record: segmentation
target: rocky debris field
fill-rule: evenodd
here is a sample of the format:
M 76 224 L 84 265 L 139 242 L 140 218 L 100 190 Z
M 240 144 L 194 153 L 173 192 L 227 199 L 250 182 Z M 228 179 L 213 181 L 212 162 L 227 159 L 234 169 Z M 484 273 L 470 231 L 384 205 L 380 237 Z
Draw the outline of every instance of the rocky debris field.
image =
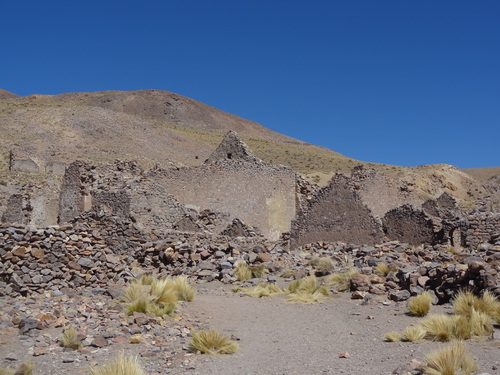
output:
M 228 360 L 230 368 L 224 370 L 220 362 L 190 353 L 186 350 L 192 329 L 207 328 L 212 325 L 225 329 L 223 321 L 233 322 L 228 332 L 237 337 L 243 330 L 247 346 L 253 339 L 245 327 L 249 326 L 267 345 L 282 344 L 283 356 L 290 356 L 277 328 L 279 319 L 290 314 L 290 319 L 304 319 L 302 307 L 290 307 L 282 301 L 266 302 L 230 292 L 232 286 L 251 286 L 266 282 L 281 284 L 313 275 L 319 277 L 356 270 L 340 299 L 330 299 L 326 309 L 340 309 L 344 320 L 352 317 L 351 308 L 360 314 L 376 317 L 380 329 L 368 333 L 368 339 L 348 340 L 354 348 L 345 351 L 360 355 L 375 343 L 383 342 L 383 333 L 393 330 L 393 319 L 379 314 L 380 309 L 393 316 L 399 326 L 412 324 L 404 313 L 405 300 L 426 290 L 431 293 L 436 309 L 444 309 L 458 290 L 468 288 L 478 291 L 487 290 L 500 296 L 500 235 L 493 233 L 491 241 L 472 249 L 424 245 L 418 246 L 392 241 L 373 246 L 319 242 L 290 249 L 286 240 L 270 242 L 257 235 L 238 237 L 215 235 L 211 233 L 154 232 L 142 233 L 131 221 L 95 213 L 86 213 L 70 224 L 43 228 L 28 226 L 0 226 L 0 366 L 15 367 L 24 360 L 34 361 L 37 374 L 85 374 L 89 366 L 101 365 L 122 351 L 139 356 L 148 374 L 185 373 L 250 373 L 233 360 Z M 187 275 L 198 286 L 199 294 L 194 303 L 181 302 L 175 318 L 164 320 L 150 314 L 135 313 L 128 317 L 117 302 L 124 285 L 147 272 L 163 276 Z M 374 372 L 363 370 L 370 363 L 359 362 L 357 366 L 324 364 L 324 370 L 315 367 L 295 372 L 285 365 L 275 370 L 285 374 L 303 373 L 389 373 L 400 365 L 407 365 L 414 357 L 411 344 L 394 344 L 393 349 L 384 347 L 383 356 L 397 348 L 402 358 L 386 357 L 390 363 L 380 364 Z M 266 270 L 264 277 L 240 283 L 233 274 L 239 263 L 263 266 Z M 61 342 L 63 331 L 68 326 L 74 326 L 84 346 L 76 351 L 63 348 Z M 489 367 L 490 374 L 498 373 L 499 364 L 492 359 L 498 352 L 498 334 L 496 330 L 494 340 L 486 345 L 489 349 L 484 360 Z M 321 335 L 322 314 L 328 314 L 328 325 L 344 325 L 345 321 L 333 321 L 328 311 L 312 306 L 316 314 L 313 320 L 316 334 Z M 294 332 L 294 325 L 286 325 L 286 340 L 305 340 L 303 331 Z M 246 354 L 257 363 L 258 346 L 238 358 L 245 362 Z M 257 303 L 261 309 L 256 320 L 246 316 Z M 473 345 L 477 357 L 482 356 L 478 343 Z M 331 286 L 329 291 L 338 296 L 339 287 Z M 365 311 L 360 306 L 371 306 L 377 313 Z M 267 342 L 268 335 L 276 335 L 275 341 Z M 277 314 L 273 321 L 267 314 Z M 414 354 L 422 360 L 422 352 Z
M 152 314 L 136 313 L 130 316 L 123 313 L 123 308 L 113 299 L 94 290 L 87 290 L 80 294 L 70 293 L 66 294 L 58 293 L 35 294 L 27 298 L 4 297 L 0 299 L 0 367 L 17 368 L 23 361 L 32 361 L 35 365 L 35 374 L 82 374 L 87 373 L 89 366 L 101 366 L 122 352 L 128 355 L 139 356 L 148 374 L 157 374 L 176 373 L 190 367 L 193 355 L 186 350 L 191 329 L 202 329 L 202 322 L 186 313 L 182 302 L 174 318 L 165 320 Z M 77 350 L 63 347 L 61 343 L 65 327 L 74 327 L 83 346 Z
M 230 237 L 208 233 L 156 232 L 142 233 L 131 223 L 119 218 L 88 213 L 70 225 L 39 228 L 28 226 L 0 226 L 0 294 L 14 296 L 51 291 L 56 292 L 90 286 L 98 291 L 110 284 L 125 285 L 127 281 L 147 272 L 163 275 L 188 275 L 192 280 L 208 281 L 219 280 L 228 284 L 236 281 L 233 272 L 238 263 L 243 261 L 249 264 L 263 264 L 268 272 L 269 282 L 285 272 L 295 278 L 311 275 L 321 276 L 354 268 L 362 274 L 350 288 L 362 298 L 365 293 L 388 295 L 392 300 L 401 301 L 427 290 L 434 294 L 435 302 L 448 302 L 457 290 L 467 287 L 479 290 L 487 289 L 500 296 L 500 234 L 494 234 L 490 243 L 483 243 L 476 249 L 465 249 L 436 245 L 411 246 L 397 241 L 386 242 L 375 246 L 318 242 L 290 250 L 286 241 L 270 242 L 259 236 L 245 237 Z M 317 266 L 312 258 L 328 258 L 328 266 Z M 387 265 L 387 272 L 379 273 L 376 268 L 382 263 Z

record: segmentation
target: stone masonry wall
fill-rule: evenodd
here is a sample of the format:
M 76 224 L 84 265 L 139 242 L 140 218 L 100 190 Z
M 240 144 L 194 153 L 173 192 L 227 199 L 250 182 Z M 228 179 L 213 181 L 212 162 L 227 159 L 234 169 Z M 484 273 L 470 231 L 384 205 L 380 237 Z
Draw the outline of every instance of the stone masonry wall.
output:
M 337 174 L 329 185 L 316 194 L 309 203 L 309 207 L 303 212 L 293 224 L 291 236 L 291 243 L 293 247 L 317 241 L 340 241 L 356 243 L 374 244 L 380 241 L 383 236 L 382 226 L 373 216 L 371 212 L 362 201 L 358 193 L 351 184 L 351 179 L 341 174 Z
M 467 247 L 475 248 L 482 243 L 500 241 L 500 213 L 485 213 L 476 213 L 468 216 L 469 226 L 469 230 L 467 231 L 466 242 Z

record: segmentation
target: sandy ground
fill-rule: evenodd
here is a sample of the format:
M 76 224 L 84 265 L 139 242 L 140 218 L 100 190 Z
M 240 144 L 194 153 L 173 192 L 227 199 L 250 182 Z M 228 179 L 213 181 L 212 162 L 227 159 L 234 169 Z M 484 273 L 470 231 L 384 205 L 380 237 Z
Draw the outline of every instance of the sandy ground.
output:
M 431 342 L 413 343 L 392 343 L 384 341 L 385 333 L 392 331 L 402 332 L 408 325 L 417 324 L 422 319 L 406 315 L 406 304 L 388 303 L 384 297 L 367 301 L 351 299 L 349 293 L 333 295 L 324 303 L 309 305 L 286 303 L 283 297 L 254 298 L 231 293 L 232 286 L 217 283 L 197 285 L 198 292 L 194 301 L 183 305 L 180 314 L 194 322 L 200 322 L 200 327 L 217 329 L 239 340 L 240 350 L 235 354 L 214 357 L 189 353 L 186 348 L 189 337 L 177 344 L 177 356 L 168 358 L 159 353 L 151 357 L 145 354 L 154 350 L 154 346 L 147 348 L 142 345 L 113 345 L 87 353 L 65 352 L 49 357 L 45 355 L 28 358 L 36 363 L 34 375 L 59 374 L 70 375 L 87 374 L 89 364 L 100 365 L 112 359 L 123 349 L 128 354 L 136 354 L 147 370 L 147 375 L 174 374 L 203 375 L 208 374 L 240 375 L 267 374 L 279 375 L 354 374 L 405 374 L 413 360 L 423 362 L 423 356 L 445 344 Z M 467 341 L 467 348 L 476 359 L 480 367 L 478 374 L 500 374 L 500 330 L 497 326 L 493 340 L 481 341 Z M 17 357 L 20 361 L 26 359 L 27 348 L 13 329 L 9 334 L 0 331 L 0 366 L 15 365 L 8 357 Z M 450 306 L 433 306 L 431 313 L 452 312 Z M 52 332 L 42 332 L 46 335 Z
M 237 354 L 214 357 L 205 357 L 190 374 L 278 374 L 283 375 L 304 374 L 391 374 L 397 369 L 409 365 L 413 359 L 423 362 L 423 355 L 445 345 L 433 342 L 411 343 L 393 343 L 384 341 L 385 333 L 395 330 L 401 332 L 408 326 L 419 322 L 420 318 L 408 316 L 405 304 L 396 304 L 384 305 L 382 301 L 373 300 L 365 304 L 358 300 L 351 300 L 348 293 L 336 295 L 322 304 L 306 305 L 285 303 L 282 297 L 255 298 L 221 293 L 221 289 L 211 285 L 189 308 L 203 312 L 210 327 L 239 338 L 240 350 Z M 467 341 L 467 348 L 476 359 L 480 367 L 479 373 L 500 374 L 500 340 L 479 342 Z M 434 306 L 431 312 L 451 312 L 450 306 Z

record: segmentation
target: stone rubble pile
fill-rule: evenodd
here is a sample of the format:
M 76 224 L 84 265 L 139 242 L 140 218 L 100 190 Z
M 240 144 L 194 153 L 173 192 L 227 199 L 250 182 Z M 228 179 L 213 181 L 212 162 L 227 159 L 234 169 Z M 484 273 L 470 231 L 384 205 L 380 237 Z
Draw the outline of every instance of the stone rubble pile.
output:
M 110 351 L 116 349 L 127 354 L 141 357 L 148 374 L 182 373 L 183 369 L 191 367 L 193 358 L 185 349 L 189 343 L 191 330 L 205 328 L 199 318 L 193 316 L 185 311 L 186 303 L 181 301 L 176 319 L 165 320 L 154 315 L 135 312 L 131 317 L 122 313 L 122 307 L 109 297 L 98 293 L 94 289 L 85 291 L 82 295 L 57 293 L 37 294 L 25 299 L 5 297 L 0 300 L 0 337 L 3 343 L 10 342 L 9 353 L 2 359 L 17 365 L 25 361 L 25 356 L 32 357 L 31 361 L 36 363 L 36 374 L 60 373 L 56 371 L 87 373 L 89 365 L 102 365 L 110 360 Z M 70 326 L 74 328 L 82 345 L 78 350 L 64 348 L 61 342 L 65 328 Z
M 250 236 L 233 237 L 204 232 L 188 233 L 171 230 L 142 232 L 133 223 L 122 218 L 89 212 L 76 219 L 72 224 L 42 228 L 30 226 L 0 226 L 0 295 L 27 296 L 35 292 L 58 291 L 87 287 L 103 290 L 109 285 L 117 284 L 122 285 L 146 272 L 167 276 L 183 274 L 201 282 L 220 280 L 227 283 L 236 282 L 232 271 L 240 261 L 250 264 L 264 264 L 269 271 L 269 280 L 274 281 L 284 270 L 293 271 L 296 278 L 308 275 L 323 275 L 311 265 L 312 256 L 329 257 L 336 266 L 331 272 L 340 272 L 352 266 L 361 273 L 351 284 L 351 291 L 356 293 L 354 297 L 362 297 L 367 293 L 385 295 L 394 300 L 404 300 L 425 290 L 433 290 L 436 302 L 447 302 L 457 290 L 466 287 L 478 290 L 488 289 L 500 296 L 500 236 L 493 234 L 491 243 L 484 243 L 472 250 L 449 248 L 442 245 L 413 247 L 395 240 L 372 246 L 319 242 L 305 245 L 296 249 L 289 249 L 287 239 L 271 243 L 253 231 Z M 375 274 L 377 263 L 385 263 L 393 270 L 385 276 Z M 249 233 L 243 222 L 235 221 L 236 233 Z

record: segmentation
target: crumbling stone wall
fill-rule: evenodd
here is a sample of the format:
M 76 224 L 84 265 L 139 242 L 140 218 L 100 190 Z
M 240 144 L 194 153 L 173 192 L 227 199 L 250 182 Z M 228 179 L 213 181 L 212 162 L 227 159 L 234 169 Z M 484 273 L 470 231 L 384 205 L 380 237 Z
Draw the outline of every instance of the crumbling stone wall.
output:
M 375 219 L 370 210 L 363 202 L 359 194 L 348 177 L 338 173 L 332 180 L 329 185 L 318 192 L 311 200 L 306 210 L 302 212 L 293 224 L 291 235 L 291 245 L 294 247 L 319 240 L 326 241 L 340 241 L 356 243 L 374 244 L 380 241 L 383 236 L 382 226 L 380 222 Z
M 416 245 L 425 243 L 428 244 L 434 242 L 434 225 L 432 220 L 421 210 L 416 210 L 410 205 L 402 205 L 404 206 L 389 211 L 384 217 L 383 221 L 385 234 L 388 238 Z
M 60 194 L 59 214 L 58 221 L 61 223 L 66 223 L 76 217 L 81 213 L 90 209 L 91 208 L 90 197 L 88 186 L 88 181 L 92 179 L 86 179 L 85 176 L 90 176 L 95 168 L 91 164 L 87 164 L 81 161 L 74 161 L 66 170 L 63 181 Z
M 399 186 L 393 181 L 387 178 L 383 173 L 376 169 L 368 169 L 361 165 L 352 169 L 351 176 L 351 182 L 358 192 L 360 197 L 363 202 L 370 210 L 374 216 L 381 219 L 386 213 L 393 209 L 401 206 L 405 204 L 410 204 L 414 207 L 418 208 L 422 206 L 422 201 L 413 190 L 413 188 L 407 185 L 403 186 Z
M 500 241 L 500 213 L 484 212 L 478 212 L 468 216 L 469 228 L 466 239 L 466 245 L 471 248 L 475 248 L 482 243 L 493 243 L 496 241 Z
M 2 222 L 10 223 L 27 224 L 29 223 L 32 209 L 30 202 L 30 196 L 27 194 L 12 194 L 8 199 L 6 205 L 6 209 L 3 214 L 1 218 Z

